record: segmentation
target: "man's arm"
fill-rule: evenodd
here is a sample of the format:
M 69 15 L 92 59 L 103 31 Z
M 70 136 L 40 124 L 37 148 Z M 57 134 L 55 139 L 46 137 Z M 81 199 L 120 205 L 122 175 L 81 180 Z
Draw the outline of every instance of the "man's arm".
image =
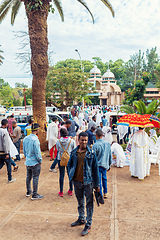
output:
M 96 190 L 97 191 L 101 190 L 99 189 L 100 185 L 99 180 L 99 170 L 97 158 L 95 152 L 94 154 L 94 158 L 92 164 L 92 169 L 93 177 L 94 187 Z
M 76 129 L 75 131 L 77 132 L 79 128 L 79 126 L 74 120 Z
M 39 140 L 37 139 L 38 140 L 34 141 L 33 146 L 34 152 L 36 156 L 37 161 L 40 163 L 42 162 L 42 158 L 41 153 Z

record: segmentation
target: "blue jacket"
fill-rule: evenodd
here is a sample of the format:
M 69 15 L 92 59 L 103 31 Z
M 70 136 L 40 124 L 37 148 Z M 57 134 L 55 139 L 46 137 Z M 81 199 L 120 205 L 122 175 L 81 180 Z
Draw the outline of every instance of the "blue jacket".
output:
M 86 185 L 92 183 L 94 187 L 98 187 L 100 186 L 99 181 L 99 171 L 97 159 L 95 154 L 93 150 L 91 150 L 87 145 L 87 149 L 84 161 L 83 170 L 84 184 Z M 78 145 L 71 153 L 69 161 L 67 166 L 69 175 L 69 181 L 73 180 L 73 179 L 75 172 L 77 164 L 78 157 L 77 153 L 77 149 L 80 147 Z
M 95 144 L 94 144 L 92 148 L 94 151 L 97 157 L 98 162 L 98 166 L 100 166 L 108 170 L 110 167 L 112 163 L 112 157 L 110 144 L 106 141 L 101 139 L 98 139 Z
M 79 126 L 74 120 L 71 120 L 71 126 L 67 129 L 69 133 L 69 135 L 67 136 L 75 137 L 76 135 L 77 130 L 78 132 Z M 76 126 L 76 131 L 75 129 Z
M 41 150 L 40 147 L 40 143 L 38 137 L 34 134 L 30 134 L 30 135 L 24 138 L 23 143 L 23 151 L 26 158 L 26 160 L 25 164 L 28 166 L 36 166 L 34 165 L 38 164 L 42 162 Z
M 91 145 L 95 143 L 96 141 L 96 137 L 94 133 L 95 132 L 90 131 L 92 130 L 87 130 L 86 132 L 88 135 L 88 144 Z

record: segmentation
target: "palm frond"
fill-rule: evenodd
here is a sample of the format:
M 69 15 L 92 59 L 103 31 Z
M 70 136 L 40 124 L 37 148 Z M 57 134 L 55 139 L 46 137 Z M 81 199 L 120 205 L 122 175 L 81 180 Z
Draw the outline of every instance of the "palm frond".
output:
M 88 11 L 90 14 L 92 18 L 93 24 L 94 22 L 94 18 L 86 3 L 82 0 L 76 0 L 83 5 Z
M 157 100 L 156 99 L 154 100 L 150 103 L 148 104 L 147 109 L 147 114 L 153 114 L 154 115 L 157 111 L 159 104 Z
M 14 0 L 5 0 L 5 2 L 4 0 L 0 6 L 0 23 L 3 21 L 7 14 Z
M 62 21 L 64 21 L 64 17 L 63 10 L 61 4 L 62 3 L 58 0 L 53 0 L 54 3 L 57 8 L 58 11 L 61 17 Z
M 142 101 L 135 101 L 132 103 L 136 106 L 137 110 L 138 113 L 144 115 L 142 114 L 146 114 L 147 110 L 144 102 Z
M 134 109 L 132 109 L 134 108 L 128 105 L 124 105 L 120 107 L 120 111 L 122 111 L 128 114 L 130 114 L 135 113 Z
M 12 8 L 11 19 L 11 24 L 13 25 L 17 14 L 20 8 L 22 2 L 20 0 L 16 0 L 15 2 L 14 0 L 14 4 Z
M 113 18 L 115 15 L 115 14 L 112 6 L 108 0 L 101 0 L 109 9 L 111 11 Z

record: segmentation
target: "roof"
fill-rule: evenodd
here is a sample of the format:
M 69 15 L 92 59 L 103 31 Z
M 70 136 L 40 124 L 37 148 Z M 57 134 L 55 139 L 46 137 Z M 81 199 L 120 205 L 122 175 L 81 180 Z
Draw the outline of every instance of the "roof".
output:
M 111 69 L 108 69 L 106 73 L 104 73 L 102 78 L 107 78 L 105 77 L 111 78 L 115 78 L 114 74 L 109 70 Z
M 100 68 L 99 70 L 96 65 L 93 66 L 95 67 L 90 70 L 90 75 L 92 73 L 96 73 L 101 74 Z
M 156 88 L 156 87 L 153 83 L 149 82 L 148 83 L 146 87 L 147 88 Z

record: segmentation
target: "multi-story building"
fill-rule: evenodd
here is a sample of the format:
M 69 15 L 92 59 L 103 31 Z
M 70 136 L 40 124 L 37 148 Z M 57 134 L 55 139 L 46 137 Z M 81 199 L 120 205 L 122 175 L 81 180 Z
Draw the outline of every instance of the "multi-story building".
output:
M 90 71 L 90 77 L 88 80 L 88 82 L 93 83 L 96 90 L 96 93 L 90 93 L 89 95 L 93 96 L 97 96 L 100 100 L 100 105 L 108 105 L 108 106 L 113 105 L 115 105 L 113 106 L 122 104 L 122 100 L 124 99 L 124 95 L 121 91 L 120 87 L 116 84 L 117 82 L 117 80 L 115 80 L 115 77 L 113 73 L 112 73 L 109 68 L 106 73 L 103 74 L 103 76 L 101 76 L 101 71 L 97 68 L 96 64 Z

